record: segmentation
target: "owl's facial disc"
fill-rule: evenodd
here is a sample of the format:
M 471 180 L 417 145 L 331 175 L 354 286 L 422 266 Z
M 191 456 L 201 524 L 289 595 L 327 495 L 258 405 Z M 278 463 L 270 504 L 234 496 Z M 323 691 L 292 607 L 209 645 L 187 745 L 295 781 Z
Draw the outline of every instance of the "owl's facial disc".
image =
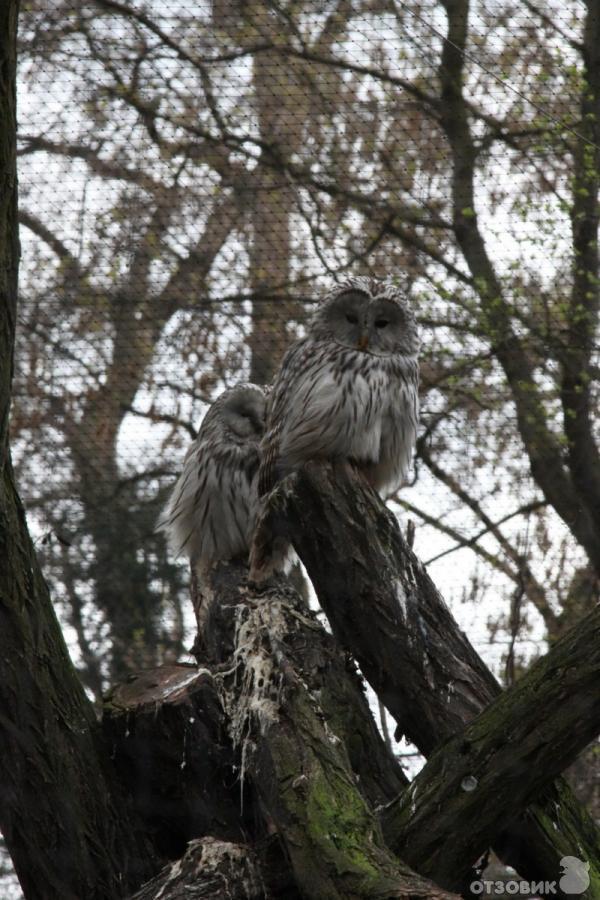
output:
M 389 286 L 381 285 L 381 294 L 373 295 L 357 287 L 350 286 L 338 295 L 328 299 L 315 313 L 311 326 L 311 335 L 317 339 L 332 341 L 346 348 L 382 357 L 398 354 L 415 355 L 420 347 L 416 322 L 409 308 L 405 307 L 400 297 L 391 296 Z

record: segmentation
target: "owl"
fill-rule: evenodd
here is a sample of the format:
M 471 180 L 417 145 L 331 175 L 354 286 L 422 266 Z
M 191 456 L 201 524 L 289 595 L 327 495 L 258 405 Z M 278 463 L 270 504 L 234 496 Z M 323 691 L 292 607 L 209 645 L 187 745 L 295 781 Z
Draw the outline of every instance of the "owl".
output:
M 415 317 L 398 288 L 389 283 L 366 277 L 354 277 L 337 286 L 318 306 L 309 324 L 307 336 L 293 344 L 285 355 L 274 383 L 267 414 L 267 430 L 261 445 L 262 457 L 259 478 L 259 492 L 265 495 L 282 476 L 311 459 L 346 459 L 354 462 L 363 472 L 370 483 L 384 498 L 398 489 L 407 474 L 415 444 L 418 419 L 418 361 L 419 339 Z
M 256 516 L 258 503 L 259 444 L 264 433 L 266 396 L 262 388 L 250 383 L 241 383 L 217 397 L 204 417 L 198 435 L 187 452 L 181 473 L 157 524 L 157 530 L 165 532 L 169 546 L 175 555 L 184 554 L 188 556 L 194 573 L 203 573 L 213 562 L 247 556 Z

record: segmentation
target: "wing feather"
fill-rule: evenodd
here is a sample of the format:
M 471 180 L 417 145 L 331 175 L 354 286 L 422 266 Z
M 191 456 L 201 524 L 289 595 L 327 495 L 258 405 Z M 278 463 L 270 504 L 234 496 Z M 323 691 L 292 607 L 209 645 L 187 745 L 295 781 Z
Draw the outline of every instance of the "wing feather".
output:
M 277 480 L 277 463 L 279 456 L 281 435 L 286 420 L 290 397 L 294 394 L 299 376 L 304 372 L 312 355 L 311 340 L 303 339 L 292 345 L 284 356 L 267 405 L 267 429 L 261 445 L 261 460 L 258 479 L 259 496 L 263 496 L 271 491 Z

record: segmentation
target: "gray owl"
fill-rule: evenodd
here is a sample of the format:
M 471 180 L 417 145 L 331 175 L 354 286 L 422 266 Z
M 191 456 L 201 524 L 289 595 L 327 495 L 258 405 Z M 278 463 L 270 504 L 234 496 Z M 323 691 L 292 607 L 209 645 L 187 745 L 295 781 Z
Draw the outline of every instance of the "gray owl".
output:
M 408 471 L 415 442 L 418 419 L 418 361 L 419 338 L 414 314 L 394 285 L 367 277 L 354 277 L 339 285 L 320 303 L 310 322 L 307 336 L 293 344 L 286 354 L 276 377 L 267 413 L 267 431 L 262 443 L 263 458 L 259 478 L 259 492 L 264 495 L 286 473 L 311 459 L 343 458 L 355 462 L 381 496 L 386 497 L 401 485 Z
M 165 532 L 171 550 L 177 555 L 183 553 L 187 555 L 195 572 L 203 572 L 212 562 L 248 555 L 258 504 L 257 486 L 259 462 L 259 444 L 264 432 L 266 396 L 262 388 L 248 383 L 241 383 L 220 395 L 213 403 L 203 419 L 198 435 L 187 452 L 181 474 L 157 524 L 157 530 Z

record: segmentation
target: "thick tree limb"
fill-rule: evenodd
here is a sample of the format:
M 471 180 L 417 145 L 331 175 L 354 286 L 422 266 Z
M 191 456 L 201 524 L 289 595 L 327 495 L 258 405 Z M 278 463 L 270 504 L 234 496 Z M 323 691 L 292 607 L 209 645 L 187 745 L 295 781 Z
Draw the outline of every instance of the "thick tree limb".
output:
M 227 734 L 225 717 L 211 671 L 192 665 L 179 664 L 151 669 L 112 689 L 104 703 L 102 724 L 105 737 L 124 790 L 131 799 L 160 857 L 173 859 L 181 856 L 190 840 L 209 834 L 215 839 L 245 843 L 252 823 L 241 814 L 242 796 L 236 772 L 240 764 Z
M 482 855 L 499 833 L 509 828 L 517 810 L 524 810 L 577 756 L 600 731 L 600 704 L 597 697 L 600 680 L 600 604 L 566 635 L 512 687 L 501 695 L 458 736 L 440 747 L 386 816 L 388 831 L 394 835 L 393 848 L 422 873 L 451 888 L 461 876 L 466 880 L 472 862 Z M 590 897 L 600 893 L 600 878 L 590 886 Z
M 221 840 L 247 843 L 251 838 L 259 856 L 263 882 L 268 886 L 268 896 L 290 899 L 295 891 L 291 874 L 283 869 L 281 855 L 272 851 L 265 856 L 263 826 L 257 828 L 255 792 L 240 785 L 240 746 L 235 752 L 225 731 L 225 715 L 217 694 L 223 668 L 231 670 L 236 651 L 233 609 L 224 617 L 220 607 L 243 576 L 243 570 L 223 565 L 216 591 L 202 597 L 204 610 L 196 610 L 203 629 L 204 664 L 201 668 L 185 665 L 157 667 L 112 690 L 104 706 L 103 729 L 125 792 L 130 796 L 159 854 L 171 857 L 181 855 L 187 841 L 208 834 Z M 286 636 L 286 651 L 302 661 L 304 682 L 317 697 L 328 739 L 335 734 L 345 760 L 350 761 L 353 791 L 358 786 L 372 807 L 382 807 L 407 786 L 407 780 L 382 740 L 370 713 L 361 680 L 334 640 L 311 616 L 306 629 L 297 626 Z M 177 878 L 167 889 L 179 889 Z M 165 871 L 153 883 L 158 888 Z M 272 818 L 268 816 L 268 830 L 273 830 Z M 303 611 L 303 602 L 292 592 Z M 191 868 L 184 864 L 186 878 Z M 212 672 L 205 666 L 209 658 Z
M 243 569 L 237 575 L 233 566 L 220 566 L 212 573 L 210 590 L 204 590 L 206 644 L 219 657 L 211 661 L 226 667 L 222 677 L 222 702 L 229 716 L 233 742 L 242 749 L 242 776 L 251 778 L 265 817 L 279 833 L 292 866 L 301 896 L 323 900 L 334 898 L 442 897 L 447 895 L 400 863 L 386 850 L 377 821 L 358 790 L 343 742 L 330 727 L 321 705 L 318 690 L 322 682 L 314 668 L 315 650 L 322 630 L 295 592 L 280 584 L 257 597 L 245 586 Z
M 387 748 L 373 720 L 365 694 L 363 681 L 357 674 L 355 664 L 339 647 L 335 639 L 311 618 L 310 631 L 294 631 L 288 640 L 299 642 L 297 650 L 307 671 L 312 673 L 314 691 L 318 692 L 320 707 L 328 723 L 344 744 L 352 769 L 358 780 L 362 792 L 373 808 L 384 806 L 409 784 L 407 779 L 392 753 Z M 211 664 L 219 664 L 226 649 L 233 654 L 233 634 L 223 621 L 219 605 L 214 600 L 216 589 L 223 590 L 220 582 L 208 594 L 196 591 L 194 603 L 199 633 L 195 652 L 199 662 L 209 660 Z M 240 570 L 232 569 L 231 578 L 242 578 Z M 309 614 L 305 602 L 297 598 L 304 606 L 304 612 Z
M 500 692 L 500 687 L 458 627 L 431 579 L 401 536 L 396 519 L 367 486 L 361 476 L 342 464 L 333 466 L 312 463 L 281 484 L 270 500 L 271 531 L 284 534 L 295 544 L 339 643 L 356 658 L 362 672 L 397 721 L 399 729 L 427 756 L 442 739 L 456 733 Z
M 424 568 L 402 539 L 396 520 L 358 474 L 347 466 L 312 463 L 281 484 L 271 496 L 267 530 L 291 539 L 308 572 L 337 640 L 356 658 L 363 673 L 397 721 L 400 730 L 427 755 L 443 741 L 456 734 L 500 693 L 499 686 L 457 625 Z M 494 842 L 495 849 L 525 877 L 555 879 L 560 859 L 569 854 L 596 861 L 600 842 L 597 828 L 560 778 L 549 791 Z
M 156 871 L 147 843 L 139 834 L 118 787 L 99 736 L 94 711 L 81 686 L 71 662 L 27 530 L 24 512 L 15 489 L 7 438 L 15 326 L 18 257 L 17 188 L 15 165 L 15 85 L 17 1 L 0 4 L 0 499 L 0 633 L 3 647 L 0 656 L 0 826 L 27 899 L 59 897 L 69 900 L 107 900 L 121 896 Z
M 132 896 L 131 900 L 215 900 L 264 900 L 266 893 L 255 853 L 247 846 L 224 841 L 211 837 L 206 837 L 191 842 L 183 857 L 165 868 Z

